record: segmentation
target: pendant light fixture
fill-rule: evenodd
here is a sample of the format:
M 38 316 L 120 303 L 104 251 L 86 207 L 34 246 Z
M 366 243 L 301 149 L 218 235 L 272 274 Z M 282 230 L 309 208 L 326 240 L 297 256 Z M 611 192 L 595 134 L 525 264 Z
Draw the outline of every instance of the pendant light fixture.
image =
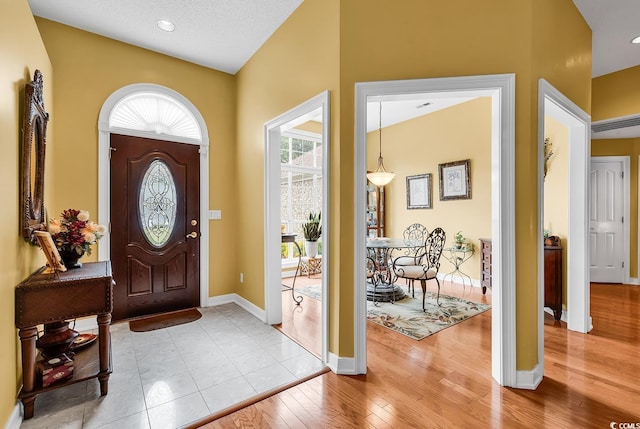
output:
M 391 172 L 387 172 L 384 167 L 382 154 L 381 150 L 382 138 L 381 136 L 382 132 L 382 100 L 380 100 L 379 109 L 379 155 L 376 170 L 372 173 L 367 173 L 367 179 L 377 186 L 384 186 L 391 182 L 395 178 L 396 174 Z

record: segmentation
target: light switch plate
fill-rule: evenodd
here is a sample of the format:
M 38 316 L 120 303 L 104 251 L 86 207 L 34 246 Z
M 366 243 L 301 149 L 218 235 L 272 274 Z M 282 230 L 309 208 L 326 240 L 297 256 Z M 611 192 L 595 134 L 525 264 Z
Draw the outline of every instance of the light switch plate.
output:
M 221 210 L 209 210 L 209 219 L 214 220 L 220 220 L 221 218 Z

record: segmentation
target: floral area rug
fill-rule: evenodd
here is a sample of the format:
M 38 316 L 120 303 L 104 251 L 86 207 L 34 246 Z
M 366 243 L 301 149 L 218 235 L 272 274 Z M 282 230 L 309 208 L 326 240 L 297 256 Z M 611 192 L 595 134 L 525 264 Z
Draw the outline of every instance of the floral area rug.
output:
M 371 301 L 367 301 L 367 319 L 416 340 L 420 340 L 432 334 L 461 322 L 473 316 L 490 309 L 492 305 L 473 302 L 462 299 L 441 294 L 440 299 L 441 306 L 436 306 L 436 293 L 427 291 L 425 304 L 426 312 L 422 311 L 422 293 L 416 290 L 416 297 L 412 298 L 408 295 L 403 299 L 394 303 L 381 303 L 376 306 Z
M 298 293 L 320 301 L 322 300 L 321 293 L 321 285 L 314 285 L 310 286 L 307 286 L 298 288 L 297 286 L 295 289 L 295 294 L 297 295 Z

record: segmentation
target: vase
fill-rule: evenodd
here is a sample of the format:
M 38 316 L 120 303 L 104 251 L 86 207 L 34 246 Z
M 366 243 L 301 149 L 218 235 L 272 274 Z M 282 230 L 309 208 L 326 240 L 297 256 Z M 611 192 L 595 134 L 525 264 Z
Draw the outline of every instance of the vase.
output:
M 58 356 L 69 351 L 74 340 L 79 335 L 76 331 L 69 328 L 69 323 L 65 321 L 44 323 L 44 334 L 36 340 L 36 346 L 41 352 L 44 357 L 51 358 Z
M 84 254 L 84 250 L 80 255 L 74 249 L 68 249 L 62 248 L 58 250 L 63 263 L 67 269 L 81 268 L 83 264 L 78 261 Z
M 311 258 L 315 258 L 317 256 L 318 252 L 318 242 L 316 241 L 306 241 L 305 243 L 305 247 L 306 255 Z

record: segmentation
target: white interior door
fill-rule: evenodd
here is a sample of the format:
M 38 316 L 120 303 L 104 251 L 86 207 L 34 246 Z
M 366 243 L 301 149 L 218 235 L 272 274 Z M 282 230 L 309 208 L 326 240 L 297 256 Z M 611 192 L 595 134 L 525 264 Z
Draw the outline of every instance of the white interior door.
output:
M 617 283 L 624 283 L 624 235 L 623 231 L 624 213 L 624 190 L 623 177 L 624 167 L 622 161 L 610 161 L 593 157 L 591 164 L 591 178 L 590 225 L 590 274 L 592 282 Z

